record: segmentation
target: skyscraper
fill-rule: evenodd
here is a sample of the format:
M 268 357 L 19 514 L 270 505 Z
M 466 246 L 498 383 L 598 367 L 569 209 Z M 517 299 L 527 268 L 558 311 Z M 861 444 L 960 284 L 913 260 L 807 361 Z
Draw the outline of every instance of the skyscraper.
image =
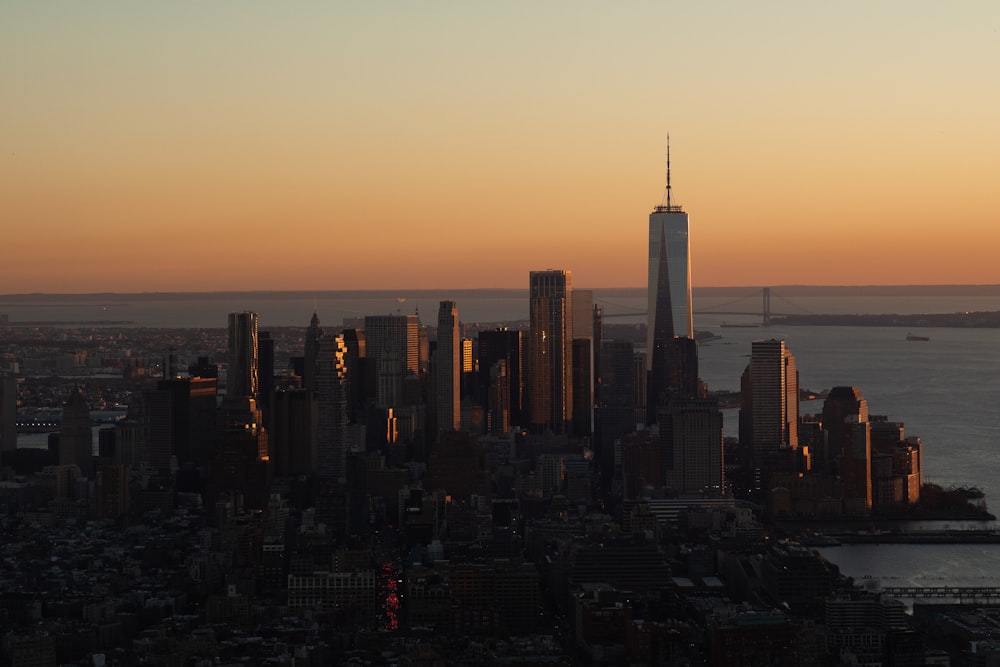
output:
M 230 313 L 228 320 L 229 333 L 228 342 L 228 352 L 227 397 L 239 399 L 248 397 L 257 400 L 259 391 L 258 360 L 258 318 L 256 313 L 247 311 Z
M 2 464 L 5 454 L 15 450 L 17 446 L 16 421 L 17 391 L 16 376 L 12 372 L 0 371 L 0 464 Z
M 799 401 L 798 374 L 793 354 L 786 348 L 783 340 L 770 339 L 752 342 L 751 361 L 744 374 L 742 384 L 741 441 L 748 439 L 751 445 L 754 469 L 758 473 L 767 467 L 769 456 L 784 450 L 795 450 L 798 446 Z
M 530 272 L 529 388 L 530 424 L 537 430 L 549 429 L 558 434 L 565 433 L 572 418 L 572 302 L 571 271 L 547 270 Z
M 317 361 L 319 350 L 319 340 L 323 335 L 323 330 L 320 325 L 319 317 L 314 311 L 309 325 L 306 330 L 305 338 L 304 361 L 302 385 L 305 388 L 316 392 Z
M 437 402 L 437 426 L 439 430 L 448 431 L 459 429 L 461 416 L 460 401 L 460 385 L 462 370 L 461 341 L 457 306 L 455 301 L 440 301 L 438 317 L 438 338 L 435 358 Z
M 92 476 L 93 444 L 93 438 L 89 408 L 81 390 L 77 386 L 71 393 L 67 400 L 63 405 L 59 441 L 59 465 L 77 465 L 80 469 L 82 476 L 88 477 Z
M 382 408 L 397 407 L 402 404 L 403 386 L 403 379 L 406 375 L 419 373 L 420 358 L 419 353 L 419 318 L 415 315 L 387 315 L 383 316 L 365 316 L 365 325 L 366 357 L 373 359 L 376 388 L 376 405 Z
M 332 337 L 326 336 L 318 340 L 317 391 L 318 404 L 317 429 L 317 473 L 322 479 L 339 480 L 345 476 L 348 444 L 348 430 L 346 346 L 343 336 Z
M 664 340 L 676 336 L 694 339 L 691 282 L 689 228 L 688 216 L 679 205 L 674 205 L 671 200 L 670 162 L 668 137 L 667 156 L 667 176 L 665 202 L 655 207 L 649 216 L 648 288 L 647 333 L 647 370 L 653 370 L 655 342 L 658 338 Z
M 664 483 L 674 491 L 681 494 L 698 493 L 722 494 L 724 481 L 723 436 L 723 417 L 716 399 L 677 399 L 671 401 L 667 408 L 661 412 L 659 420 L 660 440 L 660 463 L 663 468 L 662 478 Z
M 213 378 L 178 377 L 159 380 L 156 389 L 149 389 L 144 396 L 144 408 L 147 437 L 146 459 L 158 471 L 170 470 L 173 456 L 176 464 L 194 463 L 202 465 L 210 462 L 216 434 L 216 410 L 217 380 Z
M 869 419 L 867 403 L 858 387 L 840 386 L 833 388 L 824 402 L 822 419 L 823 429 L 826 433 L 826 449 L 822 452 L 820 464 L 826 472 L 837 474 L 843 483 L 845 512 L 856 515 L 866 513 L 872 506 L 871 445 L 871 426 Z
M 519 330 L 511 330 L 505 327 L 490 331 L 480 331 L 478 339 L 479 399 L 484 408 L 492 405 L 490 397 L 493 390 L 493 378 L 506 377 L 496 389 L 501 393 L 496 398 L 497 403 L 509 409 L 509 423 L 524 427 L 527 423 L 523 412 L 525 405 L 526 384 L 525 360 L 526 356 L 525 347 L 526 343 L 524 333 Z M 495 365 L 502 363 L 506 367 L 504 372 L 494 373 Z

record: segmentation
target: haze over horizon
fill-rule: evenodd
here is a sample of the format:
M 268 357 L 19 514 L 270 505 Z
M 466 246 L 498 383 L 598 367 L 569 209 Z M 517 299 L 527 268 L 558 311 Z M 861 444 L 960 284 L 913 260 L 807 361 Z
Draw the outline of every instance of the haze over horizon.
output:
M 671 135 L 673 196 L 690 215 L 694 287 L 776 285 L 992 285 L 1000 283 L 994 252 L 1000 240 L 1000 206 L 992 180 L 1000 164 L 1000 92 L 988 84 L 1000 59 L 1000 5 L 979 0 L 954 6 L 894 0 L 877 4 L 723 3 L 709 6 L 644 3 L 623 6 L 567 2 L 478 5 L 380 3 L 375 5 L 235 3 L 13 3 L 0 27 L 0 81 L 8 95 L 0 112 L 0 206 L 5 254 L 0 270 L 0 294 L 28 294 L 390 289 L 527 288 L 529 271 L 554 267 L 572 271 L 575 288 L 645 286 L 647 215 L 664 197 L 666 133 Z

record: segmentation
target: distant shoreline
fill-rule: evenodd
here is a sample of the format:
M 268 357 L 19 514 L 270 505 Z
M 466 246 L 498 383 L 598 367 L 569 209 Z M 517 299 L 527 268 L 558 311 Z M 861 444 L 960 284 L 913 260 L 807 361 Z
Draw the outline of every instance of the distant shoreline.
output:
M 457 295 L 475 295 L 481 298 L 515 296 L 528 293 L 528 288 L 442 288 L 411 289 L 283 290 L 235 290 L 172 292 L 155 292 L 32 293 L 0 294 L 0 306 L 5 302 L 23 304 L 40 301 L 66 300 L 81 301 L 161 300 L 226 297 L 251 295 L 261 299 L 277 299 L 315 297 L 334 295 L 345 297 L 372 297 L 410 295 L 415 298 L 445 293 Z M 914 285 L 801 285 L 769 285 L 772 292 L 785 296 L 974 296 L 1000 296 L 1000 284 L 980 284 L 962 285 L 940 284 Z M 693 286 L 693 295 L 703 297 L 748 296 L 761 292 L 762 286 Z M 576 290 L 588 290 L 603 295 L 635 295 L 646 291 L 645 287 L 581 287 Z

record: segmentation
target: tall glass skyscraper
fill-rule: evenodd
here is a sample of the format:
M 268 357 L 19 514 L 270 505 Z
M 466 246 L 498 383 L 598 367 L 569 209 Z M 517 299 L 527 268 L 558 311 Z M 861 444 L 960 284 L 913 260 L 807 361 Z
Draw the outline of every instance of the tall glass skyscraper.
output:
M 438 339 L 435 360 L 437 387 L 437 428 L 445 431 L 458 430 L 461 416 L 460 403 L 461 394 L 460 385 L 462 366 L 460 327 L 457 306 L 453 300 L 440 301 L 438 317 Z
M 228 322 L 227 397 L 233 399 L 252 398 L 256 400 L 259 394 L 258 357 L 258 316 L 254 311 L 229 313 Z
M 688 216 L 679 205 L 674 205 L 671 201 L 669 144 L 667 154 L 667 179 L 665 203 L 655 207 L 649 216 L 648 300 L 647 319 L 647 370 L 653 369 L 653 353 L 655 340 L 676 337 L 694 338 L 691 285 L 689 226 Z
M 547 270 L 530 272 L 530 291 L 529 383 L 530 424 L 539 431 L 548 429 L 557 434 L 565 433 L 572 418 L 572 327 L 573 323 L 571 281 L 571 271 Z

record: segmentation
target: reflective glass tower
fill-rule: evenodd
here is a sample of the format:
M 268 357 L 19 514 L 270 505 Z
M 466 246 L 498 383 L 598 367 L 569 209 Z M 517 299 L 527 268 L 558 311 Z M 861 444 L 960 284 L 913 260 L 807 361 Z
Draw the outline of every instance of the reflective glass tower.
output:
M 648 291 L 647 328 L 647 371 L 653 368 L 653 353 L 657 339 L 665 340 L 674 337 L 694 338 L 691 286 L 689 229 L 688 216 L 680 206 L 672 203 L 671 196 L 669 142 L 668 137 L 667 158 L 667 178 L 665 202 L 655 207 L 649 216 Z
M 557 434 L 565 433 L 572 417 L 572 303 L 571 272 L 559 270 L 530 271 L 530 332 L 528 344 L 529 352 L 529 386 L 530 424 L 540 432 L 548 429 Z

